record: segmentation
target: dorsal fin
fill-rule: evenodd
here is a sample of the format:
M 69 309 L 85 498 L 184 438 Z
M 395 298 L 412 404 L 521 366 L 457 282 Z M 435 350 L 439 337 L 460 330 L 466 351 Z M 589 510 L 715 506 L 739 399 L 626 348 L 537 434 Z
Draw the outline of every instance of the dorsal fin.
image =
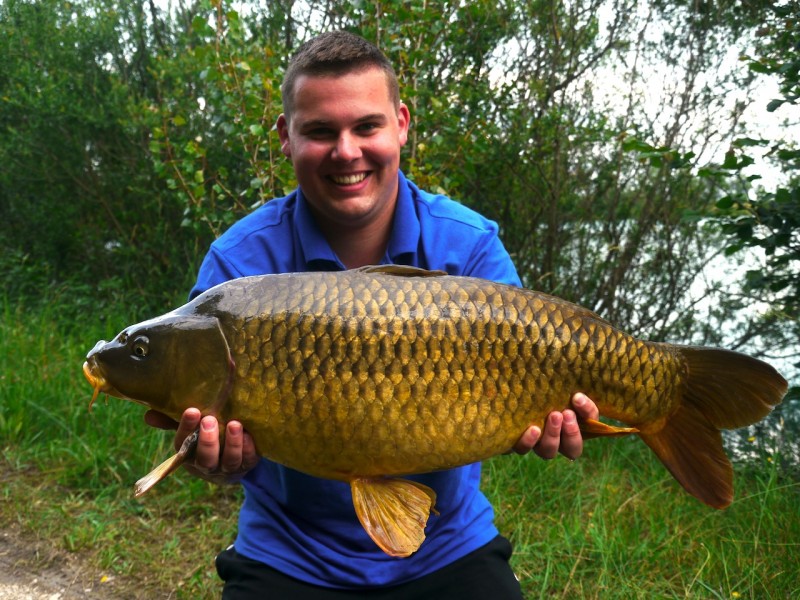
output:
M 449 273 L 439 270 L 428 270 L 412 266 L 389 264 L 383 265 L 368 265 L 352 270 L 364 273 L 378 273 L 390 275 L 410 277 L 430 277 L 445 276 Z

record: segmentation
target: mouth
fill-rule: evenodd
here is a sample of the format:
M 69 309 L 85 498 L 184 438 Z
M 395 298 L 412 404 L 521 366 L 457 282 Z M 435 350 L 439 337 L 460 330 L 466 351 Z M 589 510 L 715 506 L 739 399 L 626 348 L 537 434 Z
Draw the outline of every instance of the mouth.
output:
M 342 174 L 333 174 L 328 176 L 330 180 L 337 185 L 342 186 L 351 186 L 356 185 L 364 181 L 368 176 L 368 172 L 358 172 L 360 173 Z
M 89 403 L 89 411 L 91 411 L 94 403 L 100 393 L 109 391 L 111 387 L 99 371 L 94 362 L 90 359 L 83 363 L 83 372 L 85 377 L 93 388 L 93 394 Z

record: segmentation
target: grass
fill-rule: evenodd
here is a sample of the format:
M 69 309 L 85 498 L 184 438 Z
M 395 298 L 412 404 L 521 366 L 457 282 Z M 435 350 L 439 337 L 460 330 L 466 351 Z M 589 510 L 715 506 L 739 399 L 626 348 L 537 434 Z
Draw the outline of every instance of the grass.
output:
M 220 589 L 213 565 L 214 553 L 233 541 L 240 494 L 238 488 L 220 488 L 179 473 L 143 499 L 134 500 L 132 483 L 171 453 L 171 434 L 149 428 L 142 422 L 143 407 L 114 399 L 107 404 L 101 400 L 88 412 L 91 389 L 81 373 L 82 359 L 98 338 L 110 339 L 125 324 L 122 319 L 109 319 L 70 330 L 61 325 L 54 311 L 27 311 L 5 305 L 0 324 L 0 480 L 3 484 L 0 500 L 0 526 L 16 526 L 55 547 L 82 555 L 90 564 L 97 581 L 115 580 L 115 595 L 144 598 L 173 597 L 216 597 Z
M 142 423 L 142 407 L 121 401 L 98 402 L 90 414 L 87 410 L 91 390 L 80 372 L 83 357 L 98 338 L 108 339 L 132 319 L 116 316 L 96 321 L 88 314 L 81 324 L 64 327 L 56 309 L 28 311 L 6 304 L 0 322 L 0 482 L 0 525 L 20 528 L 61 550 L 79 555 L 90 564 L 97 581 L 115 580 L 115 597 L 158 598 L 216 598 L 221 590 L 213 568 L 213 556 L 233 540 L 240 494 L 237 488 L 219 488 L 178 473 L 140 501 L 132 498 L 132 483 L 171 452 L 171 435 L 150 429 Z M 760 465 L 736 468 L 736 501 L 727 511 L 715 511 L 698 503 L 681 490 L 640 440 L 634 439 L 590 441 L 583 457 L 572 464 L 564 459 L 546 462 L 534 457 L 499 457 L 486 463 L 483 487 L 496 508 L 498 526 L 515 544 L 514 566 L 528 598 L 800 598 L 800 574 L 796 558 L 800 549 L 800 488 L 796 476 L 766 455 Z
M 590 442 L 583 457 L 575 463 L 493 459 L 485 468 L 485 489 L 496 508 L 499 527 L 515 544 L 514 566 L 528 598 L 754 598 L 800 598 L 800 570 L 797 566 L 800 537 L 800 483 L 782 476 L 776 462 L 767 460 L 762 468 L 736 468 L 736 500 L 726 511 L 714 511 L 686 495 L 639 439 Z

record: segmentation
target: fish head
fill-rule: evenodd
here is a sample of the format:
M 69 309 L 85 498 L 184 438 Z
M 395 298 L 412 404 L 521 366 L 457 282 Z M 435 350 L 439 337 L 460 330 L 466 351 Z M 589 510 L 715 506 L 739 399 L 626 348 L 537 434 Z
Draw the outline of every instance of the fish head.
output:
M 233 362 L 227 341 L 217 318 L 209 315 L 186 315 L 173 312 L 126 328 L 110 341 L 100 340 L 89 353 L 83 366 L 84 375 L 95 390 L 90 407 L 99 393 L 134 401 L 178 419 L 187 407 L 196 407 L 207 413 L 216 413 L 224 402 L 231 385 L 233 374 Z

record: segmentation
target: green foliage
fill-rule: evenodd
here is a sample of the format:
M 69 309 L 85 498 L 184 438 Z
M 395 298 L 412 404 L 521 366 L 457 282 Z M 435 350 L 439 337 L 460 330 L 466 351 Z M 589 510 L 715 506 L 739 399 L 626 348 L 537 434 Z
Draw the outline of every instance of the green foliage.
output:
M 236 11 L 225 8 L 221 2 L 202 2 L 196 5 L 189 30 L 178 37 L 173 52 L 158 57 L 154 69 L 158 90 L 158 101 L 152 104 L 147 124 L 152 132 L 150 146 L 155 170 L 183 207 L 181 226 L 190 229 L 199 237 L 218 236 L 234 222 L 268 199 L 288 193 L 294 184 L 290 163 L 282 159 L 278 138 L 272 127 L 281 111 L 280 98 L 281 71 L 287 50 L 281 51 L 279 22 L 275 27 L 254 34 L 252 25 L 245 22 Z
M 529 0 L 414 3 L 404 1 L 329 3 L 263 2 L 237 6 L 223 0 L 203 0 L 164 12 L 151 3 L 121 3 L 116 0 L 8 0 L 0 11 L 0 104 L 0 194 L 0 243 L 6 268 L 0 276 L 9 297 L 28 303 L 45 285 L 84 297 L 79 306 L 103 305 L 124 297 L 139 309 L 159 312 L 183 298 L 209 242 L 254 207 L 293 188 L 295 179 L 272 126 L 280 111 L 279 85 L 287 59 L 298 43 L 320 31 L 345 27 L 379 44 L 397 67 L 403 99 L 411 108 L 412 128 L 401 166 L 423 188 L 451 195 L 499 222 L 504 239 L 526 284 L 585 304 L 634 333 L 655 338 L 743 346 L 753 339 L 753 330 L 740 322 L 752 290 L 766 285 L 778 303 L 772 314 L 794 315 L 787 301 L 796 263 L 785 245 L 792 222 L 792 185 L 759 201 L 745 200 L 749 147 L 776 144 L 741 134 L 738 104 L 731 110 L 719 101 L 730 93 L 747 94 L 757 76 L 780 76 L 785 83 L 780 103 L 765 107 L 781 112 L 796 102 L 796 50 L 791 44 L 796 8 L 722 3 L 714 12 L 692 2 L 640 4 L 629 0 L 590 0 L 568 4 Z M 731 210 L 736 234 L 729 247 L 761 246 L 769 251 L 771 281 L 752 279 L 742 291 L 707 275 L 707 267 L 727 244 L 706 223 L 721 210 Z M 724 72 L 722 48 L 744 47 L 757 39 L 757 55 Z M 784 340 L 785 319 L 773 318 L 757 351 Z M 779 146 L 771 154 L 788 172 L 798 160 L 794 148 Z M 731 150 L 719 164 L 709 164 L 707 149 L 729 144 Z M 661 90 L 656 113 L 649 96 Z M 664 73 L 655 86 L 651 73 Z
M 762 266 L 746 271 L 745 288 L 754 297 L 770 303 L 771 307 L 765 318 L 767 325 L 777 322 L 784 323 L 785 343 L 793 347 L 800 332 L 800 155 L 795 142 L 743 138 L 736 141 L 720 168 L 735 174 L 754 161 L 744 153 L 747 148 L 768 147 L 768 155 L 779 165 L 787 180 L 773 189 L 759 188 L 748 194 L 748 190 L 723 196 L 716 205 L 722 215 L 721 226 L 728 239 L 725 252 L 729 255 L 751 248 L 759 248 L 765 257 Z M 769 17 L 757 32 L 761 40 L 758 57 L 744 56 L 751 71 L 779 78 L 781 97 L 768 102 L 763 108 L 769 113 L 795 106 L 800 98 L 800 48 L 797 44 L 797 24 L 800 20 L 800 7 L 795 3 L 772 7 Z M 797 360 L 797 353 L 790 355 Z
M 139 7 L 102 0 L 80 2 L 10 0 L 0 7 L 0 129 L 0 244 L 5 262 L 22 261 L 47 274 L 50 286 L 68 285 L 73 292 L 85 289 L 87 302 L 98 294 L 137 292 L 136 305 L 162 309 L 175 301 L 175 281 L 188 288 L 200 250 L 210 241 L 181 235 L 180 207 L 158 183 L 149 164 L 147 133 L 136 116 L 143 99 L 154 90 L 149 72 L 151 38 L 145 31 L 148 20 Z M 12 270 L 4 270 L 0 276 L 6 290 L 23 289 L 33 293 L 22 301 L 43 295 L 44 289 L 32 290 L 34 282 L 12 282 Z

